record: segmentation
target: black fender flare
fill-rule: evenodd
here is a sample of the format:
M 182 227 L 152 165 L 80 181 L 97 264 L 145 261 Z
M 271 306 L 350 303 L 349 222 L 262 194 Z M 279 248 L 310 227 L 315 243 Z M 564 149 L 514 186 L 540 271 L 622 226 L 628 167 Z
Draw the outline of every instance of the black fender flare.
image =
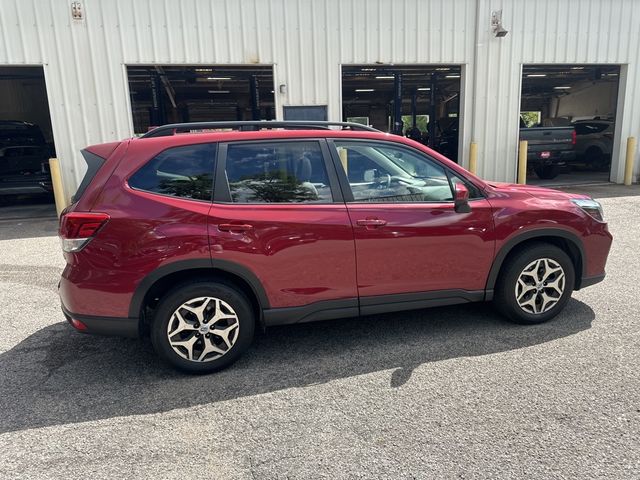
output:
M 148 273 L 137 286 L 131 301 L 129 311 L 129 317 L 134 318 L 139 318 L 142 305 L 146 295 L 154 284 L 159 280 L 171 274 L 183 271 L 198 269 L 204 269 L 209 270 L 213 275 L 217 272 L 228 273 L 237 276 L 247 283 L 251 288 L 259 304 L 260 310 L 269 309 L 269 301 L 265 291 L 258 277 L 249 269 L 241 265 L 231 261 L 217 259 L 213 261 L 209 258 L 180 260 L 162 266 Z
M 559 237 L 572 243 L 578 250 L 582 268 L 582 272 L 576 272 L 576 282 L 578 287 L 585 276 L 586 268 L 586 263 L 584 249 L 582 241 L 578 236 L 566 230 L 554 228 L 539 228 L 524 232 L 513 237 L 507 241 L 496 255 L 488 276 L 485 289 L 487 293 L 487 300 L 491 299 L 499 273 L 504 261 L 510 252 L 520 244 L 526 241 L 538 238 L 549 237 Z

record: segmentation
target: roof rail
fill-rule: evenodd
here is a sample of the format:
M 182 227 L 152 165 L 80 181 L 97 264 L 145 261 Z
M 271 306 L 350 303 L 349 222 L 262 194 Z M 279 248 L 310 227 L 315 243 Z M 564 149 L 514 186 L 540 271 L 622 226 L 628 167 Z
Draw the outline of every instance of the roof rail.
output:
M 157 127 L 144 134 L 139 138 L 146 138 L 166 136 L 170 136 L 182 132 L 188 132 L 192 130 L 228 129 L 244 131 L 255 131 L 263 129 L 312 129 L 327 130 L 334 126 L 338 126 L 345 129 L 378 132 L 380 131 L 368 126 L 356 123 L 350 122 L 308 121 L 231 121 L 229 122 L 197 122 L 169 124 Z

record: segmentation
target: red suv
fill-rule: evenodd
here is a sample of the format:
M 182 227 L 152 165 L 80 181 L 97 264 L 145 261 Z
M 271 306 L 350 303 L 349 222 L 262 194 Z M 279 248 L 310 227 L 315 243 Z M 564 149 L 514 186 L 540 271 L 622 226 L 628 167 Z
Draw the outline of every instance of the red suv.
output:
M 612 238 L 603 219 L 600 204 L 591 198 L 537 187 L 485 182 L 434 151 L 414 141 L 355 124 L 319 122 L 234 122 L 166 125 L 155 129 L 140 138 L 88 147 L 82 153 L 89 167 L 71 206 L 62 214 L 59 231 L 67 263 L 59 287 L 63 310 L 70 324 L 82 332 L 131 336 L 149 335 L 158 354 L 176 367 L 193 372 L 209 372 L 231 364 L 250 345 L 255 328 L 489 300 L 511 321 L 533 325 L 550 319 L 562 311 L 573 291 L 602 281 Z

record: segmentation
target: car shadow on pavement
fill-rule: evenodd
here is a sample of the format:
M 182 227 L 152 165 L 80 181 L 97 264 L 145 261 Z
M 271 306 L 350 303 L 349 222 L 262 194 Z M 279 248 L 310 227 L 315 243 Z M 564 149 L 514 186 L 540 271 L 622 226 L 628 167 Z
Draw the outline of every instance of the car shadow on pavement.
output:
M 257 337 L 253 347 L 236 363 L 226 370 L 206 376 L 184 375 L 158 361 L 148 341 L 90 336 L 74 332 L 65 322 L 43 328 L 0 356 L 0 433 L 56 425 L 133 415 L 157 413 L 297 387 L 302 387 L 389 369 L 390 388 L 396 388 L 409 381 L 413 370 L 420 365 L 462 357 L 479 356 L 525 348 L 573 335 L 590 328 L 595 313 L 585 304 L 572 298 L 562 314 L 549 323 L 533 326 L 518 326 L 505 322 L 486 304 L 473 304 L 318 323 L 272 328 Z

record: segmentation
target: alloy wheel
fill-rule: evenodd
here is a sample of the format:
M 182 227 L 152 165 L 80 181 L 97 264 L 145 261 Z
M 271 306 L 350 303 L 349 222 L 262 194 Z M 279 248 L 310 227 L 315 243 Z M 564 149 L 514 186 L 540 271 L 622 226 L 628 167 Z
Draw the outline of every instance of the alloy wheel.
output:
M 237 314 L 229 304 L 217 297 L 196 297 L 185 302 L 174 311 L 168 323 L 167 330 L 167 335 L 170 346 L 178 355 L 187 360 L 198 362 L 208 362 L 219 358 L 229 352 L 237 340 L 239 331 L 239 322 Z
M 515 287 L 515 298 L 520 308 L 526 312 L 535 315 L 545 313 L 555 306 L 561 299 L 565 289 L 565 272 L 559 263 L 552 259 L 548 258 L 541 258 L 529 263 L 522 271 L 518 277 Z

